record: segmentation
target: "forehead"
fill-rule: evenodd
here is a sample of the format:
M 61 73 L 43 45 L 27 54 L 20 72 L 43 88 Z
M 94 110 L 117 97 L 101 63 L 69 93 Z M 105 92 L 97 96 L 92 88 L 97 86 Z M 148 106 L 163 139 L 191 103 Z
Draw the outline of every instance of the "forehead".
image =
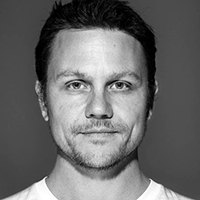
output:
M 53 73 L 62 71 L 67 70 L 84 70 L 87 68 L 91 72 L 97 69 L 104 69 L 104 67 L 106 71 L 115 71 L 117 74 L 117 71 L 128 70 L 128 71 L 133 70 L 144 71 L 144 66 L 145 64 L 143 52 L 141 44 L 135 39 L 131 36 L 123 32 L 115 30 L 109 30 L 96 29 L 92 30 L 65 30 L 61 31 L 57 34 L 53 44 L 52 53 L 49 67 L 49 71 L 52 71 Z

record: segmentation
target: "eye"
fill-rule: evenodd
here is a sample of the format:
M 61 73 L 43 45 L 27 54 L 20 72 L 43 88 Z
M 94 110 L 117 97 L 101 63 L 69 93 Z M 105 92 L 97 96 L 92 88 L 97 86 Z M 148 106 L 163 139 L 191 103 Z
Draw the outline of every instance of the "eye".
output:
M 84 83 L 80 81 L 72 81 L 74 82 L 70 82 L 66 84 L 66 88 L 69 90 L 78 91 L 82 90 L 86 90 L 88 88 L 86 83 Z
M 117 82 L 116 82 L 110 85 L 109 89 L 113 90 L 114 91 L 126 91 L 130 89 L 131 88 L 131 84 L 126 82 L 119 81 Z

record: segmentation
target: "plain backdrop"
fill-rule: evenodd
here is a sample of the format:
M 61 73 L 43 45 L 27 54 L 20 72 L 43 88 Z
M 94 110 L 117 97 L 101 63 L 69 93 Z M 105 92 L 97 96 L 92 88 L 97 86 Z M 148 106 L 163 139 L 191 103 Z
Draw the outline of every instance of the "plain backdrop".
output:
M 159 94 L 155 106 L 153 117 L 149 122 L 148 129 L 145 139 L 139 150 L 140 161 L 142 169 L 147 176 L 182 194 L 198 199 L 200 199 L 200 105 L 200 0 L 133 0 L 129 2 L 141 16 L 154 28 L 157 39 L 157 45 L 158 49 L 157 58 L 157 77 L 159 84 Z M 55 161 L 56 150 L 49 133 L 48 126 L 42 119 L 34 89 L 36 77 L 34 70 L 34 49 L 37 43 L 40 30 L 49 14 L 55 0 L 0 0 L 0 198 L 10 195 L 25 188 L 34 182 L 39 180 L 50 173 Z

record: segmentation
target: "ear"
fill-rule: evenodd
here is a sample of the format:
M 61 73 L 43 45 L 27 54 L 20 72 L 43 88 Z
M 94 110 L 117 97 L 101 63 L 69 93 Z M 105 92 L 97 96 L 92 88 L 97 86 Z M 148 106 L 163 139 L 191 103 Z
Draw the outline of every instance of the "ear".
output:
M 37 80 L 35 84 L 35 91 L 37 95 L 40 108 L 41 112 L 42 115 L 45 121 L 48 121 L 49 120 L 47 108 L 44 98 L 44 95 L 42 90 L 41 83 Z
M 158 82 L 159 81 L 155 80 L 155 97 L 157 96 L 159 89 Z
M 159 81 L 155 80 L 155 87 L 154 98 L 154 102 L 157 97 L 158 91 L 159 91 L 158 82 Z M 151 108 L 148 113 L 148 118 L 146 119 L 150 120 L 152 116 L 153 112 L 153 111 Z

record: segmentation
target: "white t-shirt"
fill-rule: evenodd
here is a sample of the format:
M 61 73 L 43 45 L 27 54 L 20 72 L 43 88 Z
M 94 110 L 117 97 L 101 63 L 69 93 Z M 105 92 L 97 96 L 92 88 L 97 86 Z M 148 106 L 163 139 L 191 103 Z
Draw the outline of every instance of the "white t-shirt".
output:
M 16 194 L 11 196 L 4 199 L 2 200 L 58 200 L 50 191 L 47 186 L 44 178 L 40 181 L 36 183 L 24 190 Z M 169 189 L 165 188 L 163 185 L 159 184 L 152 180 L 150 180 L 150 183 L 147 189 L 146 190 L 137 200 L 191 200 L 191 199 L 178 194 Z

